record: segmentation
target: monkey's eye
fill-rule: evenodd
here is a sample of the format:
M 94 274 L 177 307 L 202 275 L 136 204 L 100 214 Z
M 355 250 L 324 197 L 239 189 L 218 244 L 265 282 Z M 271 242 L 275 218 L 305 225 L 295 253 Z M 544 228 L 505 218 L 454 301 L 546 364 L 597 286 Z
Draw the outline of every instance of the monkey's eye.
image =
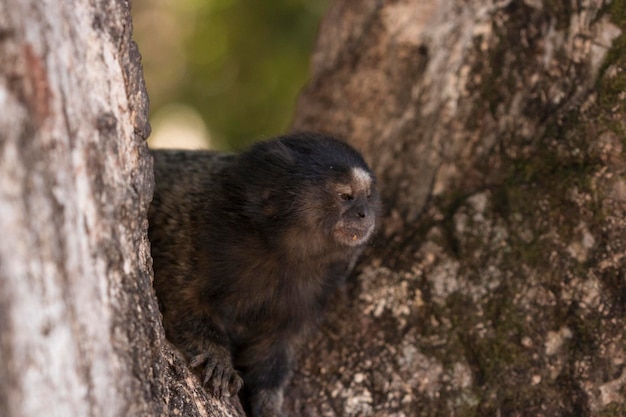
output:
M 344 201 L 349 201 L 353 200 L 353 196 L 351 194 L 345 193 L 339 193 L 340 198 Z

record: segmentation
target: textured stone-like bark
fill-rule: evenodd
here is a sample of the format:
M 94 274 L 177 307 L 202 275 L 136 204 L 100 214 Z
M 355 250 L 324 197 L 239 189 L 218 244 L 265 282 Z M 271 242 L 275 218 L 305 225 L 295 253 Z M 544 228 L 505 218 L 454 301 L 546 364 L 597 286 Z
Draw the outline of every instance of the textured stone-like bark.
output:
M 361 148 L 378 175 L 387 210 L 377 244 L 371 248 L 348 292 L 327 319 L 323 333 L 304 351 L 287 399 L 295 415 L 322 416 L 470 416 L 565 416 L 618 416 L 626 413 L 626 338 L 623 326 L 626 315 L 626 184 L 624 87 L 626 78 L 625 21 L 623 2 L 463 1 L 406 0 L 383 2 L 335 0 L 323 22 L 312 66 L 312 80 L 299 100 L 293 130 L 320 130 L 339 135 Z
M 209 400 L 182 362 L 166 344 L 152 287 L 146 214 L 153 187 L 152 164 L 144 141 L 149 132 L 146 96 L 138 51 L 131 39 L 132 28 L 127 1 L 76 1 L 0 0 L 0 268 L 0 415 L 6 417 L 41 416 L 152 416 L 176 414 L 225 416 L 234 413 L 232 406 Z

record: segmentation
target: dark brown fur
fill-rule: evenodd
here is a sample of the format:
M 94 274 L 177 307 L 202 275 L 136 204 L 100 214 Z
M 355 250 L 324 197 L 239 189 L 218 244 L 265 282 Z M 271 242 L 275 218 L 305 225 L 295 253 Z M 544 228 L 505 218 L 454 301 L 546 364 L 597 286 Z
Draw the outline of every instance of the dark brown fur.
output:
M 203 151 L 154 151 L 156 190 L 149 214 L 149 233 L 154 261 L 155 287 L 162 311 L 167 337 L 189 357 L 192 368 L 204 364 L 203 378 L 208 390 L 216 395 L 229 395 L 240 390 L 244 406 L 252 416 L 280 416 L 283 388 L 292 367 L 293 349 L 299 338 L 317 323 L 329 295 L 347 276 L 375 227 L 379 204 L 373 176 L 360 155 L 346 144 L 322 135 L 301 134 L 283 137 L 253 146 L 250 150 L 236 156 Z

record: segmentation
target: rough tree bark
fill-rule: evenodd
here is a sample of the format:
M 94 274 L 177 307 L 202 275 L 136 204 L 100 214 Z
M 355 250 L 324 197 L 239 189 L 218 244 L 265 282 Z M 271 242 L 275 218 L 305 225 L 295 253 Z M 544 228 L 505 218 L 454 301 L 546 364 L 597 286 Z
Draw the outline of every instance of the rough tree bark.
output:
M 209 399 L 187 371 L 183 361 L 166 345 L 155 298 L 151 288 L 151 273 L 146 214 L 153 187 L 152 166 L 144 139 L 148 136 L 147 101 L 138 51 L 131 39 L 132 28 L 127 1 L 77 1 L 0 0 L 0 194 L 0 290 L 0 416 L 94 416 L 233 415 L 235 407 Z
M 300 358 L 301 367 L 287 397 L 295 415 L 362 416 L 622 416 L 626 414 L 626 338 L 623 325 L 626 312 L 626 166 L 625 153 L 626 9 L 623 1 L 464 1 L 401 0 L 392 2 L 334 1 L 324 20 L 313 60 L 313 79 L 300 98 L 293 129 L 326 131 L 345 137 L 362 149 L 378 174 L 387 209 L 378 244 L 371 250 L 350 290 L 352 298 L 336 308 L 326 322 L 325 331 Z
M 343 136 L 363 150 L 378 174 L 387 207 L 379 239 L 362 262 L 346 294 L 339 294 L 321 333 L 304 349 L 286 400 L 293 415 L 326 416 L 515 416 L 617 416 L 625 414 L 626 380 L 624 318 L 626 314 L 625 253 L 626 168 L 625 157 L 626 10 L 623 2 L 402 0 L 386 2 L 336 0 L 327 12 L 313 59 L 313 78 L 300 100 L 293 128 L 320 130 Z M 151 164 L 145 148 L 147 102 L 126 1 L 41 2 L 36 0 L 0 0 L 0 319 L 0 416 L 238 415 L 237 405 L 209 399 L 165 340 L 152 290 L 145 217 L 152 188 Z

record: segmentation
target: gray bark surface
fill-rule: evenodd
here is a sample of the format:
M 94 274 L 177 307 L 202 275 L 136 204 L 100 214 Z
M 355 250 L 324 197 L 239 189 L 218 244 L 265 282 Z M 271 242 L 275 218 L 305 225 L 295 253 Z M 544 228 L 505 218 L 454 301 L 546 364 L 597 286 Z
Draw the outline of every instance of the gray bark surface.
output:
M 626 338 L 623 325 L 626 312 L 626 192 L 624 74 L 624 10 L 621 2 L 461 1 L 400 0 L 392 2 L 334 1 L 323 22 L 313 59 L 312 80 L 301 96 L 292 130 L 319 130 L 342 136 L 362 150 L 378 175 L 386 209 L 379 239 L 362 262 L 345 300 L 339 298 L 321 333 L 300 356 L 300 368 L 286 397 L 295 416 L 621 416 L 626 414 Z
M 232 415 L 234 407 L 208 398 L 187 370 L 185 363 L 166 344 L 151 283 L 151 268 L 146 215 L 153 188 L 152 165 L 145 142 L 148 133 L 147 102 L 139 53 L 131 39 L 132 27 L 127 2 L 0 0 L 0 278 L 0 415 L 4 417 L 49 416 L 85 416 Z

